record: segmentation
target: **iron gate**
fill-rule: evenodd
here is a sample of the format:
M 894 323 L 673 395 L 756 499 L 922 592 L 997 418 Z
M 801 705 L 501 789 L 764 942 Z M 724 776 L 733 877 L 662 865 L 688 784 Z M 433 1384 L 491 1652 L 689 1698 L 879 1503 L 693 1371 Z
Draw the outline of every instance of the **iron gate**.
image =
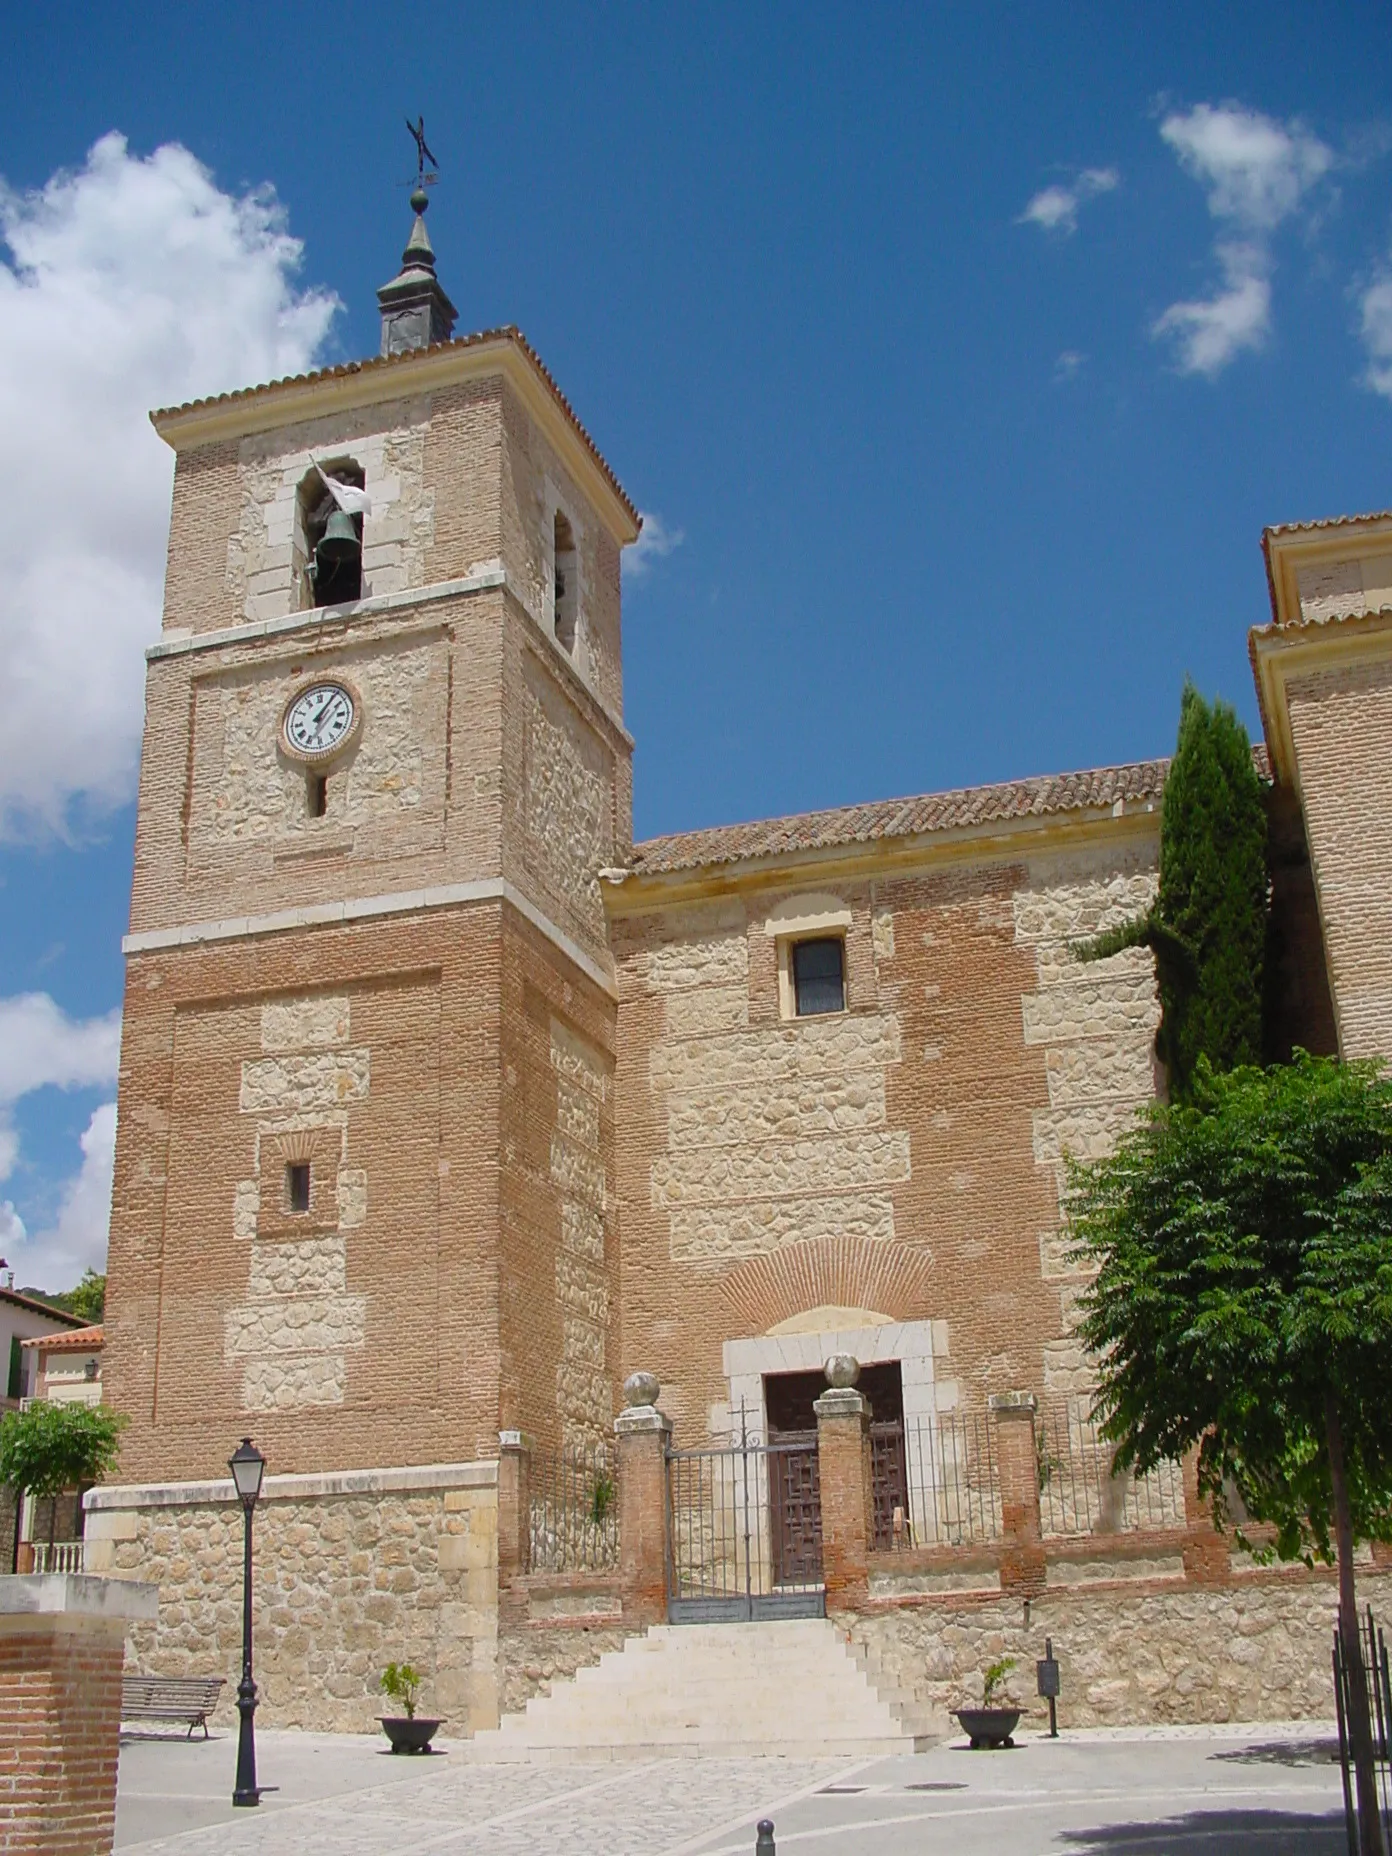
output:
M 816 1433 L 783 1436 L 767 1442 L 749 1431 L 742 1408 L 738 1438 L 728 1446 L 667 1451 L 667 1511 L 668 1617 L 673 1623 L 823 1616 L 820 1490 Z

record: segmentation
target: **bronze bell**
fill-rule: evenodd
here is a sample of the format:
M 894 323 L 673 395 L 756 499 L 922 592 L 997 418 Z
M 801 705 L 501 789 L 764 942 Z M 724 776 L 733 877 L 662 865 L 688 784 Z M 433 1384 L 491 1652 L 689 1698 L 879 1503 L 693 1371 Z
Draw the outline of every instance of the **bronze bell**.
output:
M 361 543 L 352 516 L 336 507 L 329 518 L 323 535 L 316 547 L 316 562 L 324 567 L 334 567 L 343 562 L 354 559 L 361 553 Z

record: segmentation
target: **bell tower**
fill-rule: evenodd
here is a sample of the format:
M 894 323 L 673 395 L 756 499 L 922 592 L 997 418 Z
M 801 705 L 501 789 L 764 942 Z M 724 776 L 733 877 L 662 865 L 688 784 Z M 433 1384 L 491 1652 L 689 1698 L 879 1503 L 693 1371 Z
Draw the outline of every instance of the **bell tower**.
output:
M 631 842 L 631 744 L 622 716 L 620 552 L 639 532 L 636 510 L 529 342 L 512 326 L 453 339 L 454 309 L 436 276 L 421 187 L 401 273 L 381 290 L 381 356 L 152 414 L 176 460 L 163 630 L 149 657 L 127 975 L 107 1329 L 109 1397 L 131 1417 L 121 1464 L 124 1481 L 193 1482 L 220 1474 L 228 1440 L 252 1431 L 275 1473 L 415 1475 L 421 1466 L 497 1461 L 500 1431 L 525 1430 L 543 1446 L 603 1440 L 615 1405 L 612 1075 L 615 993 L 597 872 L 625 859 Z

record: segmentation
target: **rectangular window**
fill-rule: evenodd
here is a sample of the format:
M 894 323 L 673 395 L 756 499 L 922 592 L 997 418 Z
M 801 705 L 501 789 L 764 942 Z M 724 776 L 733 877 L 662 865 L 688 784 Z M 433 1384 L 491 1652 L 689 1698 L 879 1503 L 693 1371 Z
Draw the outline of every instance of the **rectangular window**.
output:
M 796 942 L 791 949 L 796 1015 L 803 1016 L 840 1012 L 845 1009 L 844 960 L 844 943 L 839 937 Z
M 287 1209 L 293 1213 L 309 1212 L 310 1206 L 310 1164 L 306 1162 L 288 1164 L 286 1170 Z
M 16 1401 L 24 1395 L 23 1355 L 19 1336 L 12 1336 L 8 1366 L 7 1397 Z

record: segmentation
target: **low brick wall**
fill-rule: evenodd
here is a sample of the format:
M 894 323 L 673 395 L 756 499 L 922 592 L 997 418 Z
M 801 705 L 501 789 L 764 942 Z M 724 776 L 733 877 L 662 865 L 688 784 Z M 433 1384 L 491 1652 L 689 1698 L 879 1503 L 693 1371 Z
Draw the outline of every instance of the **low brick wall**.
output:
M 498 1724 L 497 1502 L 496 1463 L 269 1479 L 254 1517 L 255 1671 L 259 1692 L 259 1724 L 340 1731 L 372 1731 L 387 1705 L 376 1685 L 387 1661 L 409 1661 L 423 1674 L 422 1709 L 445 1718 L 447 1738 Z M 159 1622 L 131 1630 L 130 1665 L 144 1673 L 225 1675 L 218 1720 L 233 1721 L 241 1653 L 242 1512 L 225 1483 L 101 1489 L 88 1496 L 86 1570 L 158 1584 Z
M 1338 1592 L 1332 1574 L 1295 1571 L 1241 1572 L 1226 1586 L 1135 1580 L 1101 1589 L 1051 1588 L 1029 1600 L 963 1592 L 873 1601 L 871 1611 L 839 1617 L 859 1661 L 903 1699 L 907 1722 L 917 1733 L 957 1732 L 951 1709 L 979 1699 L 984 1668 L 1002 1655 L 1018 1658 L 1010 1689 L 1042 1721 L 1048 1713 L 1036 1696 L 1034 1664 L 1049 1636 L 1061 1669 L 1061 1727 L 1333 1718 L 1331 1647 Z M 1368 1571 L 1358 1577 L 1359 1602 L 1382 1617 L 1392 1606 L 1392 1575 Z

